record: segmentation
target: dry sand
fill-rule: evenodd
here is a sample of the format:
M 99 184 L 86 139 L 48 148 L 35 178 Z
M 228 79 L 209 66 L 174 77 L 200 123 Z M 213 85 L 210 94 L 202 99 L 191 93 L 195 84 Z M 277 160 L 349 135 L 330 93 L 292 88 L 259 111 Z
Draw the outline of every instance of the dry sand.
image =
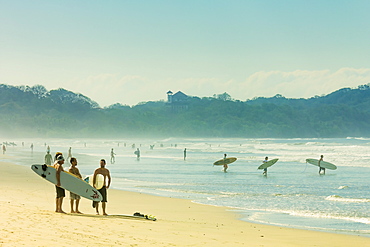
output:
M 370 238 L 348 235 L 336 234 L 285 228 L 250 223 L 238 220 L 238 215 L 225 208 L 194 204 L 188 200 L 160 197 L 110 189 L 108 194 L 107 214 L 131 214 L 137 211 L 148 214 L 152 214 L 157 217 L 158 221 L 137 220 L 98 216 L 94 216 L 94 210 L 91 206 L 91 201 L 82 198 L 80 209 L 86 215 L 63 214 L 55 213 L 55 189 L 53 185 L 35 174 L 30 168 L 0 161 L 0 187 L 1 191 L 0 202 L 0 246 L 145 246 L 279 246 L 370 246 Z M 69 192 L 63 204 L 63 211 L 70 212 Z

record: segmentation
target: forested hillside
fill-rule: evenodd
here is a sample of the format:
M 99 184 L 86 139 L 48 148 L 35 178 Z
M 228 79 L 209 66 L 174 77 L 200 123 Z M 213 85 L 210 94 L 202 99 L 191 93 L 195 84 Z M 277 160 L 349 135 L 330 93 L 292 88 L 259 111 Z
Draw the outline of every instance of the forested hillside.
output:
M 133 107 L 117 104 L 101 109 L 97 103 L 85 96 L 62 89 L 47 91 L 43 86 L 27 87 L 15 87 L 7 85 L 0 85 L 0 136 L 25 137 L 103 137 L 107 138 L 138 137 L 167 137 L 171 136 L 186 137 L 227 137 L 262 138 L 325 137 L 370 136 L 370 88 L 367 84 L 354 89 L 345 88 L 324 96 L 317 96 L 307 99 L 289 99 L 280 95 L 270 98 L 257 98 L 245 101 L 232 100 L 230 95 L 226 94 L 203 98 L 195 97 L 189 97 L 186 103 L 186 108 L 177 109 L 163 101 L 148 102 L 132 106 Z

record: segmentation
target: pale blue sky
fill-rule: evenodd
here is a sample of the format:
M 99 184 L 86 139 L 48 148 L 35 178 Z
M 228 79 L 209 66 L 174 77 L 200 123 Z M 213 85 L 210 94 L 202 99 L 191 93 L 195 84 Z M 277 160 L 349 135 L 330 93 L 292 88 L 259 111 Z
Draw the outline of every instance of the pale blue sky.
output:
M 176 91 L 180 90 L 189 95 L 204 96 L 227 92 L 234 98 L 244 100 L 259 96 L 272 96 L 278 93 L 290 97 L 307 97 L 329 93 L 340 88 L 370 83 L 370 1 L 313 0 L 301 1 L 169 1 L 52 1 L 0 0 L 0 83 L 15 85 L 44 85 L 49 90 L 61 87 L 84 94 L 104 106 L 118 102 L 131 105 L 144 101 L 165 99 L 167 90 Z

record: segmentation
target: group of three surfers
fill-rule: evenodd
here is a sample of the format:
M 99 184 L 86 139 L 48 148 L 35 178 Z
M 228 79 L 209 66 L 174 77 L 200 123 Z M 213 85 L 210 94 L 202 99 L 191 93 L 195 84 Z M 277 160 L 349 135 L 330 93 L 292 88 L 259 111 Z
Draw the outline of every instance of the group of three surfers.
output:
M 55 156 L 55 162 L 53 165 L 56 170 L 56 178 L 57 184 L 55 185 L 56 189 L 56 213 L 66 213 L 62 209 L 63 200 L 65 196 L 65 189 L 61 188 L 60 177 L 60 173 L 64 170 L 63 165 L 65 160 L 61 152 L 57 152 Z M 102 207 L 103 215 L 107 215 L 106 211 L 107 195 L 107 190 L 111 183 L 111 178 L 109 170 L 105 168 L 106 162 L 103 158 L 100 161 L 100 167 L 94 171 L 93 182 L 95 188 L 96 175 L 100 174 L 104 176 L 104 186 L 98 190 L 102 196 Z M 70 197 L 71 213 L 76 213 L 81 214 L 78 208 L 79 206 L 80 196 L 71 192 L 70 193 Z M 71 156 L 70 161 L 71 165 L 68 171 L 73 174 L 82 179 L 82 177 L 77 167 L 77 159 Z M 96 208 L 96 214 L 100 215 L 99 214 L 99 202 L 94 202 L 92 206 Z M 75 203 L 75 209 L 73 208 Z

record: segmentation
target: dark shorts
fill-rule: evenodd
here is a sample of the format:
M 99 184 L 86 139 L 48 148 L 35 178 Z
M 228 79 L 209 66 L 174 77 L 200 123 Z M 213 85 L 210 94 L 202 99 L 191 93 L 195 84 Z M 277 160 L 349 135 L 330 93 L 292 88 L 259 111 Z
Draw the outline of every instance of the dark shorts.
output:
M 106 186 L 104 186 L 99 190 L 97 190 L 101 193 L 102 197 L 102 201 L 100 202 L 107 202 L 107 193 Z
M 55 186 L 56 188 L 56 198 L 66 197 L 65 196 L 65 189 L 61 188 L 62 187 Z
M 74 193 L 70 192 L 70 199 L 73 200 L 78 200 L 82 198 L 78 195 Z

